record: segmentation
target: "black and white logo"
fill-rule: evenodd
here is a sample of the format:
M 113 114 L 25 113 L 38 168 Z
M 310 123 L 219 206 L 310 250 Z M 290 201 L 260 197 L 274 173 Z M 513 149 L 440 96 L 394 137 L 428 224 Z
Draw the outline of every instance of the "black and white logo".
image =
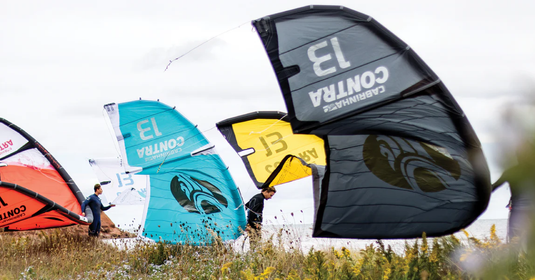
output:
M 189 212 L 203 214 L 211 214 L 223 211 L 228 205 L 227 199 L 222 195 L 221 190 L 207 181 L 199 180 L 189 176 L 180 174 L 176 176 L 171 180 L 170 189 L 177 202 Z
M 410 189 L 419 190 L 423 192 L 438 192 L 447 189 L 450 183 L 459 180 L 461 173 L 461 169 L 459 164 L 450 154 L 446 149 L 422 142 L 412 141 L 399 137 L 380 136 L 376 135 L 371 135 L 366 138 L 363 149 L 363 155 L 365 163 L 369 170 L 380 179 L 390 185 L 406 189 Z

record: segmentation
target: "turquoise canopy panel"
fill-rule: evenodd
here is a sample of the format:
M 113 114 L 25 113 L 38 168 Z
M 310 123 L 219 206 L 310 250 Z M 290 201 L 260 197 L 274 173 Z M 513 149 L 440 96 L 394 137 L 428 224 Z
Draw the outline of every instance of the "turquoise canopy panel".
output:
M 233 240 L 240 236 L 245 228 L 245 212 L 241 195 L 226 166 L 214 148 L 198 129 L 175 109 L 159 102 L 153 101 L 138 100 L 119 104 L 112 103 L 104 106 L 109 116 L 116 135 L 127 172 L 150 176 L 150 184 L 145 205 L 144 215 L 139 234 L 156 241 L 164 241 L 174 243 L 200 245 L 209 244 L 217 237 L 224 241 Z

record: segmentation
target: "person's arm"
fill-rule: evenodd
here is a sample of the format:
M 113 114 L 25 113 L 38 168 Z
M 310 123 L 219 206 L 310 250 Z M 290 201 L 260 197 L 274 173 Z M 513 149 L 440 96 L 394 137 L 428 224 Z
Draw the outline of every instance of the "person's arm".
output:
M 83 202 L 81 206 L 82 216 L 85 216 L 85 209 L 88 204 L 89 200 L 89 198 L 86 198 Z
M 107 206 L 103 206 L 101 203 L 101 207 L 100 207 L 102 211 L 106 211 L 110 209 L 112 207 L 116 206 L 115 204 L 111 204 Z
M 506 182 L 507 182 L 507 171 L 505 171 L 496 182 L 492 184 L 492 191 L 494 191 L 501 186 Z

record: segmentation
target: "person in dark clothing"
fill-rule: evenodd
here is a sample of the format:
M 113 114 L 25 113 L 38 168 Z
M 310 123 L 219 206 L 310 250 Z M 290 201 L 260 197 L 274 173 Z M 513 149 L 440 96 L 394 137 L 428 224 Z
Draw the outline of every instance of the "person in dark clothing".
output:
M 518 164 L 506 170 L 498 180 L 492 184 L 493 191 L 508 181 L 511 193 L 510 204 L 510 214 L 508 222 L 508 241 L 513 241 L 516 237 L 521 242 L 526 242 L 527 234 L 530 227 L 531 216 L 535 209 L 535 164 L 533 156 L 534 149 L 531 144 L 527 143 L 520 147 L 517 153 Z
M 261 240 L 261 230 L 263 218 L 264 200 L 270 200 L 276 192 L 275 188 L 272 187 L 262 188 L 262 192 L 252 197 L 245 205 L 248 213 L 247 218 L 247 222 L 246 231 L 250 237 L 250 241 L 253 246 Z
M 512 202 L 511 197 L 506 207 L 509 210 L 508 215 L 508 219 L 507 217 L 508 223 L 512 220 L 510 220 L 512 207 Z M 508 225 L 506 237 L 506 241 L 509 243 L 511 241 L 511 237 L 510 226 Z
M 93 221 L 89 226 L 88 235 L 98 237 L 100 233 L 101 223 L 101 217 L 100 219 L 101 210 L 105 211 L 116 205 L 112 204 L 108 206 L 103 206 L 101 201 L 98 196 L 103 193 L 102 188 L 100 184 L 95 184 L 94 188 L 95 194 L 88 196 L 81 206 L 82 210 L 82 215 L 85 216 L 85 209 L 88 205 L 92 211 L 94 216 Z

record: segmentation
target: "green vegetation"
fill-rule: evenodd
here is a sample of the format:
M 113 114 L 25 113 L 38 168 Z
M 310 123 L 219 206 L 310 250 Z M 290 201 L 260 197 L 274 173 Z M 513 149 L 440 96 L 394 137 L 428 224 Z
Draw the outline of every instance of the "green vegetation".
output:
M 535 258 L 533 254 L 519 250 L 515 243 L 504 245 L 496 235 L 493 225 L 489 237 L 482 239 L 473 238 L 465 231 L 466 238 L 459 239 L 452 235 L 440 238 L 428 239 L 424 236 L 416 241 L 406 242 L 404 252 L 397 253 L 379 240 L 361 250 L 339 249 L 333 248 L 322 250 L 311 249 L 304 253 L 292 232 L 281 230 L 277 236 L 271 236 L 255 249 L 243 251 L 231 245 L 218 242 L 211 246 L 199 247 L 192 246 L 137 242 L 125 248 L 124 239 L 115 239 L 112 243 L 67 232 L 60 229 L 32 236 L 17 236 L 0 233 L 0 279 L 279 279 L 504 279 L 535 279 Z

